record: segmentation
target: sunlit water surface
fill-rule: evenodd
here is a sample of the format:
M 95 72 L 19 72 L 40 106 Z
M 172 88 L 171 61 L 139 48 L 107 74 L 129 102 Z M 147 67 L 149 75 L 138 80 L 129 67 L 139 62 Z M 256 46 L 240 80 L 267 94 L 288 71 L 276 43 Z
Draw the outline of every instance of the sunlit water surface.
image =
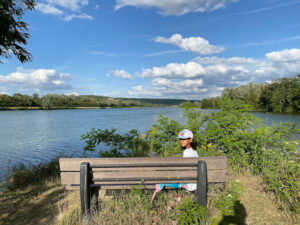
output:
M 155 122 L 158 115 L 161 114 L 182 123 L 185 121 L 180 108 L 121 108 L 119 109 L 92 109 L 70 110 L 52 110 L 48 111 L 44 110 L 28 111 L 0 111 L 0 181 L 2 181 L 12 166 L 22 162 L 26 164 L 37 164 L 41 162 L 46 162 L 63 152 L 68 155 L 72 154 L 78 157 L 82 155 L 85 143 L 79 137 L 94 128 L 99 128 L 103 129 L 110 128 L 116 128 L 119 133 L 124 133 L 132 129 L 137 129 L 141 134 L 150 129 Z M 300 126 L 300 114 L 273 114 L 253 113 L 257 116 L 263 119 L 268 124 L 290 121 Z M 97 157 L 97 153 L 89 152 L 88 157 Z

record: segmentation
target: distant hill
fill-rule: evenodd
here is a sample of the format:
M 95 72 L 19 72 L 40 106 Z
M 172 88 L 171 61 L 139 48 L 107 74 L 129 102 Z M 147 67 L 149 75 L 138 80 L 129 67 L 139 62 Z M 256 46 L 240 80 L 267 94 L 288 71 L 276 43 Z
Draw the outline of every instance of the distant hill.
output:
M 174 105 L 178 105 L 182 104 L 182 103 L 187 101 L 188 100 L 180 99 L 162 99 L 146 98 L 121 98 L 121 100 L 127 100 L 140 101 L 142 103 L 148 103 L 158 105 L 167 105 L 169 106 Z M 193 102 L 195 101 L 190 101 Z

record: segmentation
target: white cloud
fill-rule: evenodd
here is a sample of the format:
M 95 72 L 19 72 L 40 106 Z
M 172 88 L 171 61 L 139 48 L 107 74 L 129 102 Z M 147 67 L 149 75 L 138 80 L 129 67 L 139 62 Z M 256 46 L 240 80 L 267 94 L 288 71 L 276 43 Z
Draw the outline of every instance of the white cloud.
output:
M 205 71 L 203 67 L 199 64 L 194 62 L 189 62 L 186 64 L 171 63 L 163 67 L 154 67 L 151 69 L 144 69 L 142 73 L 139 75 L 142 77 L 156 77 L 177 78 L 193 78 L 205 73 Z
M 150 96 L 148 97 L 155 96 L 160 96 L 163 94 L 159 91 L 151 90 L 151 89 L 143 87 L 144 86 L 139 85 L 137 86 L 133 86 L 128 92 L 129 95 L 132 96 Z
M 73 78 L 69 73 L 59 73 L 52 69 L 47 69 L 25 70 L 22 68 L 18 68 L 16 72 L 11 73 L 8 75 L 0 75 L 0 85 L 5 87 L 9 86 L 14 87 L 18 89 L 33 89 L 41 91 L 48 91 L 65 90 L 74 88 L 67 82 Z
M 144 69 L 142 73 L 138 76 L 145 77 L 159 77 L 171 79 L 188 79 L 205 78 L 210 79 L 214 77 L 226 77 L 226 79 L 230 78 L 236 74 L 243 74 L 248 71 L 244 67 L 240 66 L 231 66 L 222 64 L 210 65 L 206 67 L 196 62 L 189 62 L 185 64 L 170 63 L 164 67 L 154 67 L 151 69 Z M 220 82 L 223 79 L 218 78 Z
M 167 79 L 161 78 L 157 78 L 152 81 L 152 87 L 147 87 L 139 85 L 140 86 L 135 86 L 130 89 L 128 93 L 131 96 L 136 96 L 134 97 L 142 96 L 155 97 L 178 98 L 191 99 L 191 98 L 195 99 L 199 98 L 199 94 L 202 93 L 202 94 L 208 92 L 208 88 L 202 87 L 203 82 L 202 79 L 194 80 L 190 80 L 172 81 Z
M 110 71 L 107 73 L 107 77 L 113 76 L 125 79 L 132 79 L 133 77 L 132 75 L 127 72 L 123 70 L 113 70 L 115 71 Z
M 79 13 L 81 14 L 75 14 L 65 15 L 64 18 L 65 21 L 69 21 L 75 18 L 80 19 L 91 19 L 89 20 L 93 19 L 90 15 L 83 13 Z
M 206 54 L 219 53 L 225 50 L 224 48 L 215 46 L 210 44 L 209 41 L 201 37 L 194 37 L 184 38 L 179 34 L 174 34 L 169 38 L 165 38 L 160 36 L 155 39 L 156 42 L 163 43 L 172 44 L 177 46 L 186 51 L 189 51 L 200 54 Z
M 40 11 L 45 14 L 61 15 L 63 14 L 63 11 L 58 9 L 51 5 L 42 3 L 38 3 L 36 7 L 36 9 Z
M 142 96 L 168 98 L 198 99 L 220 95 L 222 91 L 225 87 L 234 87 L 251 82 L 263 83 L 272 80 L 272 78 L 289 77 L 299 74 L 300 68 L 300 49 L 285 49 L 280 51 L 276 51 L 265 54 L 265 58 L 259 59 L 240 57 L 223 58 L 215 57 L 197 57 L 192 61 L 184 64 L 176 63 L 171 63 L 161 67 L 155 67 L 142 70 L 139 74 L 140 77 L 149 78 L 153 78 L 150 86 L 143 86 L 139 85 L 133 87 L 129 90 L 128 94 L 135 97 Z
M 88 6 L 88 0 L 44 0 L 43 3 L 38 3 L 36 7 L 37 10 L 45 14 L 50 14 L 58 16 L 62 19 L 66 21 L 69 21 L 76 18 L 77 19 L 93 19 L 93 17 L 81 11 L 84 7 Z
M 188 0 L 190 1 L 184 0 L 171 0 L 173 1 L 167 0 L 117 0 L 115 8 L 117 10 L 123 7 L 127 6 L 131 6 L 139 8 L 154 8 L 158 9 L 160 14 L 167 15 L 175 15 L 179 16 L 191 12 L 202 12 L 216 10 L 224 7 L 228 4 L 233 2 L 237 2 L 239 0 Z
M 266 54 L 266 58 L 272 61 L 277 62 L 299 62 L 300 58 L 300 49 L 299 49 L 293 48 L 295 49 L 287 49 L 277 52 L 271 52 Z
M 73 11 L 79 11 L 82 7 L 87 6 L 89 1 L 87 0 L 44 0 L 49 4 L 54 5 Z
M 68 93 L 65 93 L 65 95 L 70 96 L 70 95 L 79 96 L 79 93 L 77 92 L 72 92 Z

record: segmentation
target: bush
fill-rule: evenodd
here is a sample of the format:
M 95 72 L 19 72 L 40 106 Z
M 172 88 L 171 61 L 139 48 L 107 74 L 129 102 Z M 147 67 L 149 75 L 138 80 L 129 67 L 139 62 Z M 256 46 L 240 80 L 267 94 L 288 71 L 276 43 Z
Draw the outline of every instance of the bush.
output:
M 58 177 L 59 177 L 60 172 L 59 167 L 59 163 L 58 158 L 54 158 L 56 159 L 52 159 L 49 163 L 41 163 L 37 165 L 31 165 L 27 166 L 23 163 L 17 165 L 12 168 L 12 172 L 8 175 L 5 183 L 4 186 L 5 189 L 11 191 L 15 191 L 19 189 L 24 189 L 30 185 L 41 184 L 42 184 L 48 179 L 54 179 Z
M 179 225 L 200 224 L 205 224 L 209 216 L 207 210 L 205 206 L 201 206 L 197 203 L 191 198 L 190 197 L 184 199 L 177 209 L 179 211 L 179 215 L 177 221 Z

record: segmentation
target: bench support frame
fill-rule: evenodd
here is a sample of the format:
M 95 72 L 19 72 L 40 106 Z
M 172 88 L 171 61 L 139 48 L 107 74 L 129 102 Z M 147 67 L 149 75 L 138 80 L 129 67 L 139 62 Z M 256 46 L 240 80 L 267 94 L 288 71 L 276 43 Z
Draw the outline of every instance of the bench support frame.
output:
M 84 220 L 89 220 L 90 212 L 90 188 L 91 180 L 89 175 L 90 165 L 88 162 L 82 162 L 80 166 L 80 192 L 81 208 L 83 219 Z
M 93 184 L 92 178 L 90 174 L 91 167 L 89 162 L 82 162 L 80 166 L 80 193 L 81 209 L 84 223 L 89 221 L 90 217 L 91 205 L 91 201 L 94 206 L 98 207 L 98 187 L 91 187 L 91 184 Z M 196 201 L 200 206 L 206 206 L 207 202 L 207 166 L 205 161 L 199 159 L 197 170 L 197 189 L 195 193 Z
M 201 160 L 198 161 L 197 180 L 197 189 L 195 195 L 196 193 L 196 200 L 199 205 L 206 206 L 207 204 L 207 165 L 205 161 Z

